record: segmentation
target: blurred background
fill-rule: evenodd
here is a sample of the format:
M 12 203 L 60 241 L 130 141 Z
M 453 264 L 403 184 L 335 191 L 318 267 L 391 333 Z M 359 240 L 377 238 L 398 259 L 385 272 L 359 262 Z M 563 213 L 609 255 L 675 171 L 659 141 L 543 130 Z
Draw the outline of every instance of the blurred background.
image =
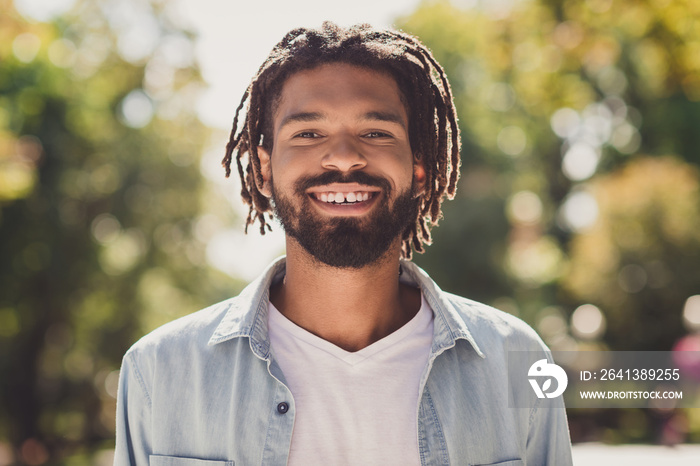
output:
M 238 179 L 225 179 L 220 164 L 233 114 L 246 85 L 273 45 L 293 26 L 319 26 L 325 18 L 347 25 L 359 22 L 393 26 L 419 36 L 446 69 L 456 97 L 463 144 L 462 176 L 456 199 L 445 204 L 444 217 L 427 252 L 415 259 L 446 290 L 490 304 L 525 319 L 556 350 L 590 349 L 660 351 L 700 349 L 700 0 L 550 0 L 356 1 L 331 9 L 322 1 L 236 3 L 203 0 L 0 0 L 0 464 L 111 464 L 116 389 L 121 356 L 138 338 L 161 324 L 233 295 L 284 250 L 280 228 L 261 238 L 255 229 L 243 236 L 245 212 L 238 197 Z M 700 443 L 700 409 L 583 409 L 568 411 L 571 433 L 582 461 L 595 461 L 590 445 L 683 445 L 663 454 Z

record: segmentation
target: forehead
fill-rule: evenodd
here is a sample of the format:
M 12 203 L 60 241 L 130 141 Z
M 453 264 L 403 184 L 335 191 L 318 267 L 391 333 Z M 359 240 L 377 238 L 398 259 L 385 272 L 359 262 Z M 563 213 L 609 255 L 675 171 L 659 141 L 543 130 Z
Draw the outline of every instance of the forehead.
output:
M 407 111 L 402 94 L 395 80 L 389 73 L 344 63 L 332 63 L 293 73 L 283 84 L 273 116 L 276 131 L 280 122 L 292 114 L 313 112 L 330 113 L 341 113 L 347 116 L 352 116 L 353 112 L 363 113 L 372 112 L 392 112 L 397 114 L 407 123 Z

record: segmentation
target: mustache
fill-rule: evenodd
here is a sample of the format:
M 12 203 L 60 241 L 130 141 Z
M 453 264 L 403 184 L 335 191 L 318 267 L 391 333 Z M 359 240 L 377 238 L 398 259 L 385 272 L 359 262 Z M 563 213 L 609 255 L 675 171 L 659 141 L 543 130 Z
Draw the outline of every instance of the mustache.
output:
M 377 176 L 370 175 L 361 171 L 352 172 L 345 174 L 338 171 L 329 171 L 319 175 L 311 176 L 307 176 L 300 179 L 295 183 L 295 189 L 297 193 L 302 195 L 309 189 L 313 187 L 326 185 L 333 183 L 356 183 L 368 186 L 378 187 L 384 191 L 387 195 L 391 195 L 391 185 L 388 180 Z

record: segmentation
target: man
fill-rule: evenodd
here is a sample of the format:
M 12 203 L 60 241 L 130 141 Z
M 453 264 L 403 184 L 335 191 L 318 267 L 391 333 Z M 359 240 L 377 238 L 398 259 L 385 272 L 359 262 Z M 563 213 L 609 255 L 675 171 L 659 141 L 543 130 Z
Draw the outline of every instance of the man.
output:
M 506 361 L 508 350 L 534 351 L 548 358 L 544 344 L 526 324 L 498 310 L 442 292 L 421 269 L 404 259 L 430 241 L 429 227 L 438 221 L 442 198 L 454 195 L 459 167 L 459 135 L 450 89 L 442 69 L 423 45 L 407 34 L 358 26 L 344 30 L 326 22 L 320 30 L 295 29 L 286 35 L 259 70 L 237 110 L 224 164 L 228 175 L 234 155 L 243 186 L 242 197 L 250 206 L 247 226 L 257 219 L 264 234 L 269 212 L 274 211 L 285 228 L 287 257 L 274 263 L 238 296 L 167 325 L 140 340 L 125 356 L 121 374 L 115 463 L 168 465 L 399 464 L 571 465 L 570 446 L 564 408 L 509 409 L 509 400 L 525 397 L 508 385 Z M 246 100 L 249 108 L 239 131 L 238 118 Z

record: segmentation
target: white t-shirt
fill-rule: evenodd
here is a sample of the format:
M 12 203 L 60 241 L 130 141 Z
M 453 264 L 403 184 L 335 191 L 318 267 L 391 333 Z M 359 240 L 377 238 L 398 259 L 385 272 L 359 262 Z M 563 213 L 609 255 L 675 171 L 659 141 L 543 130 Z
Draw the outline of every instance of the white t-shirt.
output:
M 433 312 L 423 298 L 421 308 L 414 318 L 390 335 L 356 352 L 348 352 L 296 325 L 281 314 L 273 305 L 269 304 L 269 333 L 272 352 L 282 371 L 293 396 L 296 410 L 288 465 L 393 465 L 405 465 L 420 464 L 417 435 L 417 413 L 420 378 L 428 360 L 433 334 Z

